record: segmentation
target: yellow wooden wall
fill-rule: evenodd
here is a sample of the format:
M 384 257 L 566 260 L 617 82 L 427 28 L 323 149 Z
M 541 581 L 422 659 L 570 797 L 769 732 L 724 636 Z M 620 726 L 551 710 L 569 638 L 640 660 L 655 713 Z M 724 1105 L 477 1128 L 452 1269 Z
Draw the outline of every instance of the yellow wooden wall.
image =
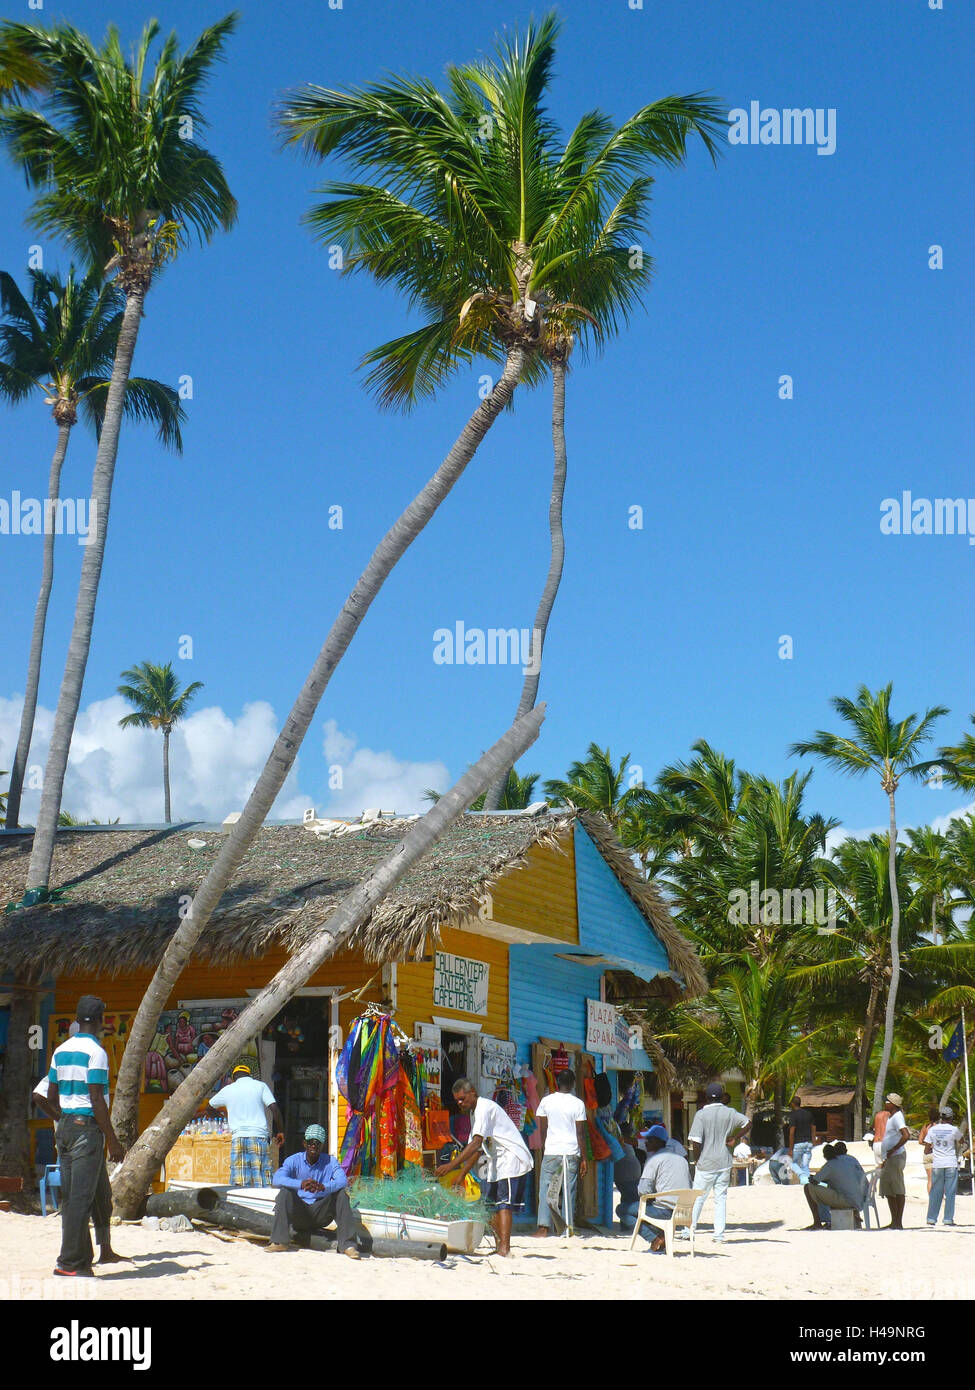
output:
M 397 968 L 397 1006 L 396 1021 L 403 1031 L 412 1035 L 417 1022 L 432 1023 L 434 1014 L 439 1017 L 454 1018 L 480 1024 L 483 1033 L 505 1039 L 508 1035 L 508 947 L 504 942 L 469 932 L 444 928 L 439 949 L 488 964 L 490 968 L 488 983 L 488 1007 L 486 1015 L 475 1015 L 433 1005 L 434 952 L 438 948 L 430 944 L 428 950 L 429 960 L 399 964 Z
M 562 942 L 578 944 L 579 930 L 576 895 L 574 839 L 570 832 L 561 842 L 561 851 L 535 844 L 527 853 L 527 864 L 505 876 L 492 888 L 493 916 L 497 921 L 552 937 Z

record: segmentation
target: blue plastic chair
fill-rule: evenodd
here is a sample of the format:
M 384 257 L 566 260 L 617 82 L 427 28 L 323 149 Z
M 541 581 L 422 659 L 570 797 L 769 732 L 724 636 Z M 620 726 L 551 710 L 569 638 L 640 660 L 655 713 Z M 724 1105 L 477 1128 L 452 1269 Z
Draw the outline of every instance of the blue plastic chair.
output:
M 61 1188 L 61 1176 L 59 1164 L 47 1164 L 39 1185 L 42 1210 L 42 1217 L 47 1216 L 47 1198 L 49 1190 L 52 1198 L 52 1212 L 58 1210 L 59 1204 L 59 1192 Z

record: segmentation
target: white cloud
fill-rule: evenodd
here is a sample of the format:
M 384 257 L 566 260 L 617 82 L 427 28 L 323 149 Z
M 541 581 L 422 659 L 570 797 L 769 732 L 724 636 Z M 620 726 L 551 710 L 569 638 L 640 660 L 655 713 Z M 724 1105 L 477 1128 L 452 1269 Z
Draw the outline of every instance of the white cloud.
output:
M 162 735 L 154 730 L 121 729 L 117 721 L 131 709 L 121 696 L 114 695 L 80 710 L 73 736 L 61 807 L 78 818 L 119 819 L 122 824 L 157 824 L 163 820 Z M 194 710 L 173 732 L 169 746 L 173 819 L 179 821 L 222 821 L 229 812 L 242 810 L 278 733 L 279 722 L 267 701 L 247 703 L 236 720 L 216 706 Z M 324 767 L 315 768 L 313 751 L 303 764 L 307 781 L 328 787 L 330 770 L 339 767 L 342 786 L 329 792 L 325 814 L 352 817 L 372 807 L 404 814 L 428 810 L 421 794 L 430 786 L 444 791 L 449 784 L 448 768 L 441 761 L 413 762 L 357 745 L 357 736 L 341 731 L 333 719 L 324 723 Z M 54 721 L 54 711 L 38 706 L 20 823 L 34 824 L 40 800 L 40 784 Z M 305 809 L 315 804 L 315 797 L 301 790 L 297 762 L 272 808 L 270 819 L 300 820 Z M 0 698 L 0 769 L 9 769 L 13 763 L 23 700 Z
M 333 719 L 324 723 L 323 752 L 330 767 L 339 769 L 342 787 L 335 789 L 325 809 L 326 815 L 354 817 L 367 808 L 410 814 L 429 810 L 429 804 L 423 800 L 423 792 L 428 788 L 446 790 L 450 782 L 447 766 L 440 761 L 414 762 L 401 760 L 390 751 L 378 752 L 365 747 L 357 748 L 357 736 L 342 733 Z
M 94 702 L 80 712 L 74 730 L 61 807 L 77 817 L 93 817 L 103 821 L 119 818 L 122 824 L 155 824 L 163 820 L 162 735 L 154 730 L 120 729 L 118 721 L 131 707 L 118 695 Z M 230 811 L 241 810 L 265 762 L 280 726 L 269 703 L 260 701 L 246 705 L 236 721 L 215 706 L 192 712 L 174 731 L 169 745 L 173 820 L 221 821 Z M 40 774 L 46 762 L 54 712 L 38 706 L 22 808 L 21 823 L 33 824 L 40 801 Z M 0 699 L 0 767 L 10 769 L 18 736 L 22 699 Z M 298 819 L 312 799 L 299 791 L 297 763 L 287 778 L 271 812 L 271 819 Z

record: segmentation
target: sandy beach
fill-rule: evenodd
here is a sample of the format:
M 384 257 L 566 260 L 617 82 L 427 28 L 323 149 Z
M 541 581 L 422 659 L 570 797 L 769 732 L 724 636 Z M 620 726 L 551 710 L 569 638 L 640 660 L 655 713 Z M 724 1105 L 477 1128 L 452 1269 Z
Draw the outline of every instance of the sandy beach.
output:
M 136 1223 L 115 1226 L 112 1244 L 132 1262 L 102 1268 L 93 1279 L 65 1280 L 51 1276 L 60 1238 L 60 1219 L 0 1212 L 0 1247 L 3 1253 L 0 1296 L 5 1299 L 124 1300 L 423 1299 L 624 1299 L 929 1300 L 975 1298 L 975 1201 L 959 1198 L 954 1229 L 925 1227 L 925 1203 L 918 1194 L 908 1197 L 904 1232 L 805 1232 L 808 1213 L 798 1187 L 755 1186 L 729 1192 L 727 1238 L 721 1247 L 712 1242 L 708 1208 L 699 1231 L 695 1259 L 683 1252 L 672 1258 L 628 1249 L 629 1238 L 596 1234 L 538 1241 L 527 1235 L 514 1237 L 512 1258 L 449 1255 L 445 1265 L 409 1260 L 373 1259 L 356 1263 L 334 1254 L 299 1251 L 267 1255 L 263 1241 L 212 1233 L 201 1228 L 182 1233 L 150 1230 Z

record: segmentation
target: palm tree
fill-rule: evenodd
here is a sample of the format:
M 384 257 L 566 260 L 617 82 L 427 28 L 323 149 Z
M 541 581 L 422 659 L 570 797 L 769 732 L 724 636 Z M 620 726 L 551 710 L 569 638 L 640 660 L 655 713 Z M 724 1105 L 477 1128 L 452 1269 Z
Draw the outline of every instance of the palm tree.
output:
M 95 270 L 78 280 L 72 268 L 64 282 L 57 274 L 30 270 L 30 298 L 25 297 L 10 274 L 0 271 L 0 397 L 15 405 L 41 392 L 57 427 L 57 440 L 50 468 L 45 516 L 42 576 L 34 616 L 21 721 L 6 811 L 6 828 L 17 827 L 36 710 L 47 611 L 53 579 L 55 534 L 54 515 L 59 496 L 62 467 L 79 407 L 97 435 L 101 426 L 124 309 L 124 298 L 120 290 Z M 161 444 L 182 452 L 181 425 L 186 417 L 176 391 L 156 380 L 130 377 L 126 385 L 123 414 L 155 423 Z
M 673 1014 L 673 1037 L 679 1054 L 716 1076 L 738 1069 L 745 1076 L 745 1113 L 751 1119 L 757 1103 L 771 1090 L 779 1092 L 788 1076 L 797 1071 L 814 1039 L 823 1035 L 831 1024 L 809 1031 L 802 1027 L 801 997 L 790 982 L 786 968 L 774 957 L 761 963 L 747 956 L 744 961 L 723 970 L 704 999 L 678 1007 Z
M 644 231 L 651 181 L 641 173 L 651 163 L 679 164 L 691 134 L 698 133 L 713 156 L 722 116 L 717 106 L 698 95 L 666 98 L 641 109 L 618 129 L 599 111 L 585 115 L 563 146 L 542 105 L 560 23 L 551 15 L 499 47 L 499 59 L 448 69 L 449 94 L 443 97 L 429 82 L 394 79 L 345 94 L 307 85 L 281 106 L 278 119 L 285 138 L 318 158 L 342 152 L 365 174 L 381 178 L 382 184 L 331 182 L 307 220 L 323 243 L 343 246 L 346 269 L 395 283 L 425 316 L 422 326 L 368 352 L 369 383 L 386 406 L 407 406 L 433 393 L 461 366 L 480 354 L 534 383 L 542 379 L 542 358 L 553 366 L 556 463 L 550 514 L 554 553 L 535 624 L 535 649 L 518 708 L 521 714 L 534 705 L 544 635 L 561 575 L 561 493 L 564 486 L 564 367 L 575 333 L 615 331 L 650 280 L 650 260 L 630 257 L 634 236 Z M 488 792 L 487 809 L 497 809 L 505 783 L 501 780 Z
M 181 691 L 171 662 L 161 666 L 146 661 L 121 673 L 124 683 L 118 687 L 118 692 L 135 707 L 135 712 L 124 716 L 119 722 L 120 727 L 159 728 L 163 734 L 164 817 L 166 825 L 171 823 L 171 805 L 169 763 L 169 742 L 172 728 L 184 718 L 195 693 L 203 687 L 202 682 L 193 681 Z
M 964 791 L 975 792 L 975 733 L 965 733 L 958 745 L 945 747 L 939 750 L 939 760 L 946 764 L 944 772 L 950 785 Z M 971 723 L 975 726 L 975 715 L 971 715 Z
M 900 974 L 899 944 L 900 904 L 896 876 L 896 790 L 902 778 L 924 779 L 932 763 L 917 761 L 918 750 L 929 741 L 934 720 L 950 712 L 943 706 L 931 707 L 920 720 L 913 713 L 895 724 L 890 715 L 891 683 L 875 694 L 865 686 L 860 687 L 855 701 L 836 696 L 831 704 L 852 733 L 852 738 L 818 730 L 813 739 L 793 744 L 790 753 L 801 756 L 808 754 L 819 756 L 830 766 L 852 776 L 861 776 L 871 772 L 878 775 L 889 805 L 889 873 L 891 896 L 891 974 L 886 1004 L 883 1051 L 874 1089 L 874 1112 L 879 1110 L 883 1099 L 894 1034 L 895 1014 Z
M 238 820 L 171 939 L 132 1023 L 116 1086 L 113 1116 L 118 1133 L 132 1134 L 136 1122 L 139 1079 L 158 1016 L 220 898 L 278 795 L 334 670 L 393 567 L 445 499 L 524 373 L 531 375 L 539 328 L 530 291 L 563 248 L 556 239 L 534 265 L 524 239 L 547 174 L 544 153 L 548 123 L 540 104 L 554 51 L 555 21 L 548 21 L 502 49 L 499 87 L 488 95 L 474 69 L 450 69 L 451 99 L 443 98 L 429 82 L 397 80 L 350 95 L 309 87 L 283 105 L 278 119 L 286 138 L 318 157 L 341 154 L 361 170 L 381 176 L 383 186 L 330 185 L 339 198 L 316 208 L 308 218 L 320 236 L 340 235 L 348 269 L 367 271 L 381 283 L 392 283 L 432 317 L 424 328 L 375 350 L 370 381 L 386 403 L 407 402 L 434 390 L 464 356 L 504 354 L 504 368 L 494 389 L 479 405 L 437 471 L 383 538 L 335 621 Z M 476 110 L 493 120 L 483 141 L 468 118 Z M 445 319 L 440 308 L 452 283 L 455 310 Z M 628 135 L 630 151 L 651 137 L 634 128 Z M 502 241 L 500 212 L 515 218 Z M 496 294 L 478 286 L 502 285 Z M 666 129 L 680 129 L 677 116 Z
M 0 34 L 0 107 L 44 89 L 49 81 L 46 68 Z
M 933 944 L 938 945 L 940 919 L 942 926 L 942 939 L 946 938 L 953 924 L 952 909 L 955 872 L 950 855 L 948 837 L 929 826 L 907 829 L 909 845 L 906 861 L 911 876 L 917 880 L 921 895 L 930 901 L 930 925 Z
M 0 30 L 0 43 L 45 70 L 49 83 L 36 110 L 14 105 L 0 111 L 0 139 L 38 194 L 29 220 L 41 230 L 60 235 L 93 271 L 113 272 L 125 300 L 95 462 L 91 494 L 94 528 L 84 555 L 73 628 L 55 717 L 23 904 L 29 906 L 46 895 L 67 760 L 84 678 L 104 551 L 120 427 L 144 303 L 154 277 L 195 232 L 202 242 L 234 223 L 237 208 L 217 159 L 195 140 L 206 124 L 199 100 L 210 71 L 237 19 L 232 15 L 210 27 L 181 55 L 174 34 L 164 41 L 152 67 L 149 54 L 160 30 L 157 21 L 147 23 L 131 60 L 124 55 L 116 28 L 110 27 L 100 48 L 72 26 L 57 23 L 49 29 L 7 22 Z
M 594 742 L 588 746 L 586 760 L 571 763 L 565 779 L 550 779 L 543 784 L 547 799 L 556 804 L 567 804 L 602 814 L 618 829 L 635 806 L 640 805 L 646 794 L 642 784 L 630 781 L 627 776 L 630 754 L 623 755 L 617 767 L 608 748 L 602 749 Z

